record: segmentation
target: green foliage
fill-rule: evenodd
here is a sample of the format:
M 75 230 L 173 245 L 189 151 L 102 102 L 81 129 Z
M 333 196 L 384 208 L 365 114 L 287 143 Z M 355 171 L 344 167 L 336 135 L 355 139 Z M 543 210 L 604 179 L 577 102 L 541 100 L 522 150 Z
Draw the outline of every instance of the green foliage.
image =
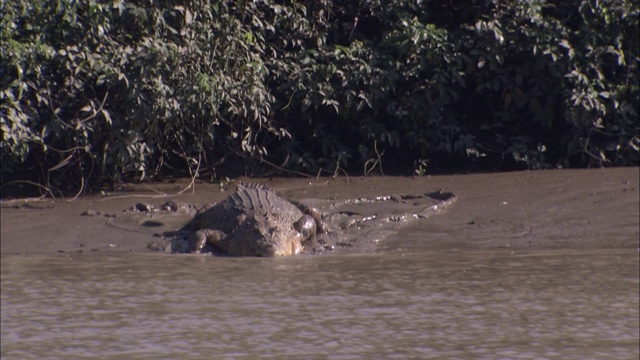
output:
M 477 164 L 494 169 L 567 167 L 597 165 L 638 165 L 638 66 L 637 5 L 627 1 L 600 3 L 584 1 L 580 5 L 538 1 L 504 3 L 495 1 L 451 3 L 403 1 L 392 4 L 372 1 L 361 3 L 356 10 L 343 3 L 332 8 L 335 18 L 328 42 L 333 45 L 308 50 L 300 60 L 302 66 L 290 75 L 299 88 L 286 83 L 287 89 L 279 87 L 289 101 L 286 112 L 279 113 L 294 129 L 290 132 L 305 139 L 293 145 L 315 159 L 324 159 L 323 166 L 339 159 L 345 167 L 348 160 L 364 163 L 376 157 L 376 143 L 401 167 L 426 157 L 436 169 L 460 169 Z M 301 112 L 305 121 L 300 128 L 295 127 Z M 318 163 L 299 161 L 310 169 Z
M 441 170 L 539 168 L 638 164 L 640 145 L 638 118 L 639 95 L 638 4 L 629 0 L 567 2 L 535 0 L 502 2 L 493 0 L 450 2 L 404 0 L 390 3 L 379 0 L 355 2 L 301 1 L 296 2 L 195 0 L 191 1 L 43 1 L 17 2 L 2 0 L 0 109 L 2 181 L 30 180 L 58 188 L 84 187 L 88 180 L 142 177 L 169 171 L 184 174 L 204 169 L 242 171 L 238 158 L 246 165 L 277 163 L 286 169 L 316 173 L 321 168 L 333 174 L 338 168 L 372 170 L 372 163 L 382 172 L 384 165 L 408 174 L 420 162 L 419 172 Z

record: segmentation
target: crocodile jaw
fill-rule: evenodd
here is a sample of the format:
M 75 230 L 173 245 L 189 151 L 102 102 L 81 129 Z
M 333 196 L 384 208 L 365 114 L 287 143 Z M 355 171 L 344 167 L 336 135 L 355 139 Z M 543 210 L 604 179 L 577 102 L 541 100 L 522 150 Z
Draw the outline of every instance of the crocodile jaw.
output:
M 303 247 L 301 241 L 301 236 L 298 234 L 281 241 L 272 241 L 262 250 L 256 255 L 261 256 L 282 256 L 295 255 L 299 254 L 303 251 Z

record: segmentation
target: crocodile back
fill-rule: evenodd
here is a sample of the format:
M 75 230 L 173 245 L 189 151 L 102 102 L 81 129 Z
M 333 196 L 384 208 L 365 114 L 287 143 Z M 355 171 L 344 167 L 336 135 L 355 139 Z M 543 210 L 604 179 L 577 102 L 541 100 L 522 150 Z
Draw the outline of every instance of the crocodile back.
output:
M 263 185 L 258 185 L 250 184 L 246 186 L 240 184 L 237 190 L 222 203 L 225 208 L 238 209 L 245 211 L 254 211 L 262 213 L 266 215 L 273 213 L 291 214 L 292 217 L 300 217 L 301 211 L 294 205 L 287 200 L 277 195 L 274 191 Z
M 223 246 L 230 255 L 245 255 L 252 252 L 249 248 L 255 248 L 261 245 L 275 247 L 275 255 L 296 253 L 301 251 L 300 238 L 299 234 L 294 228 L 294 223 L 303 216 L 302 211 L 293 204 L 278 195 L 266 186 L 250 184 L 246 186 L 240 184 L 237 190 L 223 201 L 214 205 L 203 208 L 195 215 L 193 219 L 185 228 L 190 230 L 207 229 L 219 230 L 228 235 Z M 261 255 L 259 250 L 255 250 Z

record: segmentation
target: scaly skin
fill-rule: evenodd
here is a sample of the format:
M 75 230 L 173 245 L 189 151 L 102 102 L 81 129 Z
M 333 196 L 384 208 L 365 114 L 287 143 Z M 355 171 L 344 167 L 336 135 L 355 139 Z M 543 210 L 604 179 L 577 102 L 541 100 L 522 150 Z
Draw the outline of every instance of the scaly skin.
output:
M 212 205 L 198 211 L 193 220 L 182 229 L 194 231 L 192 242 L 192 251 L 201 253 L 207 244 L 229 255 L 236 256 L 279 256 L 299 254 L 304 249 L 303 244 L 316 233 L 316 222 L 311 216 L 303 214 L 301 210 L 290 202 L 278 196 L 271 190 L 263 186 L 255 185 L 239 185 L 237 191 L 218 204 Z
M 211 248 L 216 252 L 221 252 L 233 256 L 282 256 L 298 254 L 302 252 L 319 253 L 337 248 L 371 247 L 367 240 L 383 238 L 391 230 L 400 228 L 416 220 L 426 218 L 449 207 L 456 199 L 455 194 L 436 192 L 415 195 L 383 196 L 374 198 L 350 199 L 343 202 L 309 199 L 313 206 L 284 199 L 265 186 L 257 185 L 239 185 L 236 191 L 220 203 L 207 205 L 199 210 L 192 220 L 180 230 L 179 234 L 190 233 L 188 244 L 184 240 L 172 241 L 172 252 L 203 252 Z

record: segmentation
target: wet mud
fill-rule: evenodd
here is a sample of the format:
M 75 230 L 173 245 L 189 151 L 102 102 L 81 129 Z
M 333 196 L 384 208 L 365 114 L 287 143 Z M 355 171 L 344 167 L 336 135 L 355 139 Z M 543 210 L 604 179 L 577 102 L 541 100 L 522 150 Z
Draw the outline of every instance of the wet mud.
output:
M 266 184 L 284 197 L 300 201 L 307 199 L 338 201 L 353 198 L 426 193 L 439 190 L 456 193 L 457 201 L 443 213 L 419 221 L 388 236 L 376 245 L 378 251 L 405 251 L 413 249 L 526 248 L 638 248 L 640 232 L 639 167 L 606 169 L 535 171 L 489 174 L 410 177 L 366 177 L 303 179 L 243 179 Z M 0 254 L 29 254 L 103 252 L 110 253 L 133 252 L 148 252 L 147 244 L 164 232 L 178 229 L 193 217 L 194 211 L 163 212 L 135 215 L 122 213 L 140 202 L 158 207 L 170 199 L 199 206 L 224 199 L 236 188 L 233 182 L 222 192 L 219 184 L 196 183 L 195 190 L 176 195 L 189 184 L 186 179 L 173 183 L 128 184 L 123 191 L 97 196 L 89 196 L 71 201 L 64 199 L 36 201 L 2 201 Z

